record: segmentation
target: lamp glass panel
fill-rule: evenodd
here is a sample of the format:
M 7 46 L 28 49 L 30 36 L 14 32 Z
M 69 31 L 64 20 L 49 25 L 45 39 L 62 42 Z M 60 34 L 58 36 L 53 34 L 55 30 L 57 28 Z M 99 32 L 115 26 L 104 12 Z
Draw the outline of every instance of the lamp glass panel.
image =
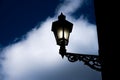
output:
M 58 35 L 58 39 L 62 39 L 63 37 L 63 29 L 61 28 L 59 28 L 57 33 Z
M 67 41 L 69 37 L 69 31 L 66 29 L 64 29 L 64 37 Z
M 59 28 L 57 32 L 58 38 L 59 39 L 64 39 L 68 40 L 69 36 L 69 31 L 66 29 L 63 30 L 63 28 Z

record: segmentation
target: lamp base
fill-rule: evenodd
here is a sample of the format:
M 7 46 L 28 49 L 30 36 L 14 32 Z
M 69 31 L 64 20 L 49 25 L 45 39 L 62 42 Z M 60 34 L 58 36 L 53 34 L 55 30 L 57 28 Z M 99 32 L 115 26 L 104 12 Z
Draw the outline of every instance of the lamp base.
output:
M 66 52 L 65 46 L 60 46 L 59 53 L 62 57 L 63 58 L 65 57 L 63 56 L 67 53 Z

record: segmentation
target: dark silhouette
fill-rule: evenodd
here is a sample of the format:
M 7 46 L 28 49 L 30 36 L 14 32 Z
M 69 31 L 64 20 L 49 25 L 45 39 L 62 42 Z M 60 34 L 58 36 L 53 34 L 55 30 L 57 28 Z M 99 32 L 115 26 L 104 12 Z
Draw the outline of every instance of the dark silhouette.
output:
M 52 30 L 54 33 L 56 40 L 58 46 L 59 44 L 60 48 L 59 52 L 63 59 L 64 56 L 66 56 L 70 62 L 75 62 L 79 60 L 79 61 L 83 61 L 85 64 L 86 65 L 87 65 L 91 68 L 98 71 L 101 71 L 101 62 L 99 56 L 100 55 L 88 55 L 82 54 L 72 53 L 66 52 L 66 50 L 65 46 L 67 46 L 69 41 L 69 36 L 72 31 L 73 25 L 72 23 L 66 20 L 66 16 L 61 13 L 58 17 L 58 21 L 53 22 L 52 26 Z
M 109 1 L 111 0 L 104 2 L 106 1 L 98 0 L 94 0 L 95 11 L 96 19 L 97 29 L 98 35 L 99 49 L 99 53 L 102 63 L 102 80 L 119 80 L 118 74 L 115 73 L 119 73 L 118 72 L 119 67 L 118 69 L 117 67 L 119 62 L 118 63 L 119 59 L 120 58 L 115 57 L 118 56 L 119 52 L 117 48 L 118 47 L 119 47 L 117 40 L 118 35 L 119 36 L 116 32 L 118 32 L 117 29 L 118 26 L 119 28 L 119 24 L 117 24 L 117 20 L 120 20 L 115 18 L 118 18 L 117 11 L 120 9 L 117 9 L 116 5 L 118 5 L 114 3 L 117 1 Z

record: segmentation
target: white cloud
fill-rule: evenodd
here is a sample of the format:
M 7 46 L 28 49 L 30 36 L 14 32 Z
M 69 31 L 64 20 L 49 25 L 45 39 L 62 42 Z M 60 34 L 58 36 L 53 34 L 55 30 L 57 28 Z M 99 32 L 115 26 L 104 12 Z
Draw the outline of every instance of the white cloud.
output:
M 82 6 L 82 4 L 83 0 L 73 0 L 75 1 L 71 0 L 65 0 L 64 3 L 61 3 L 56 10 L 57 15 L 58 14 L 62 12 L 65 14 L 71 14 L 76 11 L 76 10 Z
M 5 59 L 2 62 L 4 78 L 4 80 L 74 80 L 79 80 L 79 78 L 81 79 L 88 80 L 86 79 L 93 80 L 100 80 L 100 73 L 93 70 L 85 66 L 81 63 L 81 65 L 79 62 L 73 63 L 68 62 L 66 59 L 67 58 L 62 59 L 58 52 L 59 48 L 56 44 L 54 36 L 51 30 L 51 26 L 53 21 L 57 19 L 56 17 L 52 18 L 49 18 L 42 22 L 38 29 L 35 28 L 26 34 L 26 38 L 17 43 L 9 45 L 9 46 L 4 49 L 3 49 L 2 53 Z M 85 20 L 81 18 L 75 20 L 72 16 L 66 15 L 66 17 L 69 21 L 73 22 L 74 26 L 73 25 L 73 30 L 70 37 L 70 42 L 67 48 L 67 50 L 71 52 L 86 53 L 90 53 L 97 54 L 98 48 L 97 38 L 96 27 L 95 25 L 89 23 Z M 64 14 L 70 14 L 75 11 L 75 9 L 79 8 L 81 3 L 80 4 L 81 0 L 66 0 L 64 4 L 60 6 L 58 12 L 62 10 L 66 13 Z
M 70 35 L 70 40 L 69 44 L 68 49 L 72 49 L 73 50 L 72 52 L 74 52 L 86 54 L 93 54 L 98 55 L 98 45 L 97 34 L 96 25 L 88 23 L 87 21 L 80 17 L 79 19 L 75 20 L 71 20 L 73 23 L 74 24 L 72 33 Z M 73 49 L 71 48 L 75 48 Z

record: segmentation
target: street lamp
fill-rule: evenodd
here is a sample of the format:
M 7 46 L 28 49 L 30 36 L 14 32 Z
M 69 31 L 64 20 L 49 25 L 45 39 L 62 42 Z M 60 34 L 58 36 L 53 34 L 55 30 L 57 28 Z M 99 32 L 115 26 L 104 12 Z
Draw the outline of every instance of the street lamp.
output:
M 66 52 L 66 50 L 65 46 L 67 46 L 69 42 L 69 36 L 72 31 L 73 25 L 72 23 L 66 20 L 66 16 L 61 13 L 58 17 L 58 20 L 52 23 L 52 30 L 55 36 L 56 42 L 58 46 L 59 44 L 60 48 L 59 52 L 63 59 L 64 56 L 66 56 L 70 62 L 75 62 L 79 60 L 80 61 L 82 61 L 87 65 L 93 69 L 99 71 L 101 71 L 101 62 L 99 56 L 95 55 L 90 55 L 82 54 L 72 53 Z

